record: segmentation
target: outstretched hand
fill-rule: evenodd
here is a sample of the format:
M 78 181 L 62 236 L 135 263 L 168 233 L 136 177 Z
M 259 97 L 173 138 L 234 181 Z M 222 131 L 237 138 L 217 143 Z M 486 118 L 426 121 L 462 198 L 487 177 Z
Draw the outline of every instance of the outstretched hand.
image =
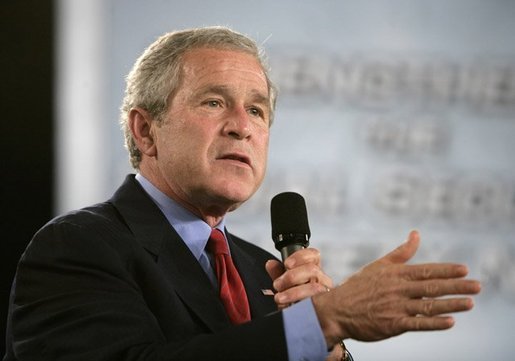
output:
M 453 326 L 454 320 L 448 313 L 470 310 L 473 306 L 471 297 L 457 297 L 441 298 L 441 296 L 477 294 L 481 289 L 478 281 L 464 279 L 468 272 L 467 267 L 459 264 L 443 263 L 433 263 L 413 265 L 406 264 L 416 253 L 420 241 L 418 232 L 412 230 L 407 241 L 388 254 L 367 265 L 330 292 L 324 293 L 313 297 L 314 306 L 328 345 L 332 346 L 342 339 L 349 338 L 365 341 L 377 341 L 409 331 L 438 330 L 448 329 Z

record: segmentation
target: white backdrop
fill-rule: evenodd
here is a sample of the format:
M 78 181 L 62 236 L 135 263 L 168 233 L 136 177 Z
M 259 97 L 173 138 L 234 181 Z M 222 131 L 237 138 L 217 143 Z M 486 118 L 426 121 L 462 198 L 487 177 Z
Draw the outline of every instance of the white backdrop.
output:
M 457 316 L 457 326 L 446 332 L 409 334 L 376 343 L 348 342 L 357 360 L 505 360 L 513 358 L 515 333 L 515 141 L 515 2 L 506 0 L 404 1 L 245 1 L 231 0 L 209 1 L 65 0 L 60 2 L 57 110 L 60 125 L 57 143 L 58 181 L 58 213 L 107 198 L 130 170 L 117 120 L 124 85 L 122 81 L 140 52 L 160 34 L 176 29 L 206 25 L 227 25 L 254 38 L 266 48 L 272 67 L 272 76 L 281 89 L 276 119 L 272 129 L 269 170 L 263 186 L 251 201 L 229 216 L 228 225 L 231 231 L 276 253 L 270 238 L 269 201 L 274 194 L 286 190 L 298 191 L 306 197 L 312 232 L 312 245 L 322 250 L 325 268 L 337 281 L 397 245 L 413 227 L 421 231 L 423 243 L 415 261 L 456 261 L 468 263 L 472 275 L 484 283 L 473 312 Z

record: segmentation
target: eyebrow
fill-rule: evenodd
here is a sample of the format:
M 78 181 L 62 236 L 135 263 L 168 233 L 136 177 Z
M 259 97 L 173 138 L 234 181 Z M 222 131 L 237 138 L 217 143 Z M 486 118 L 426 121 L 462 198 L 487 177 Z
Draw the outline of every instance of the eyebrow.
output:
M 194 98 L 200 98 L 211 93 L 215 94 L 219 94 L 226 97 L 230 98 L 234 97 L 231 94 L 230 88 L 224 85 L 213 85 L 207 87 L 198 93 Z M 264 95 L 263 93 L 255 89 L 251 90 L 252 101 L 261 104 L 265 105 L 269 111 L 271 109 L 270 100 L 269 96 Z

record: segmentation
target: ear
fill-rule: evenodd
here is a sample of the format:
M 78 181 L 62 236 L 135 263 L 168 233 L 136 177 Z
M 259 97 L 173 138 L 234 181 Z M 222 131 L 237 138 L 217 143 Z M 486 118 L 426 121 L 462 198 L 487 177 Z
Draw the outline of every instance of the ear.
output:
M 132 133 L 135 142 L 137 146 L 141 153 L 151 157 L 155 156 L 157 152 L 152 132 L 151 131 L 153 124 L 153 120 L 149 113 L 145 110 L 141 108 L 132 108 L 129 113 L 128 120 L 130 129 Z

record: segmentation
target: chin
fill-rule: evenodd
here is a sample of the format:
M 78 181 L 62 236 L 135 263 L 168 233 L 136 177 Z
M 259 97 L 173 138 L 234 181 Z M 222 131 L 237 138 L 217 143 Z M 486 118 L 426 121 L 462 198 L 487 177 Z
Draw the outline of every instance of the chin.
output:
M 219 192 L 219 199 L 223 200 L 229 204 L 228 211 L 232 211 L 239 207 L 242 204 L 248 200 L 254 193 L 256 189 L 244 189 L 240 186 L 234 185 L 232 189 L 230 184 L 228 184 L 224 187 L 226 192 Z M 236 188 L 239 191 L 235 191 Z

